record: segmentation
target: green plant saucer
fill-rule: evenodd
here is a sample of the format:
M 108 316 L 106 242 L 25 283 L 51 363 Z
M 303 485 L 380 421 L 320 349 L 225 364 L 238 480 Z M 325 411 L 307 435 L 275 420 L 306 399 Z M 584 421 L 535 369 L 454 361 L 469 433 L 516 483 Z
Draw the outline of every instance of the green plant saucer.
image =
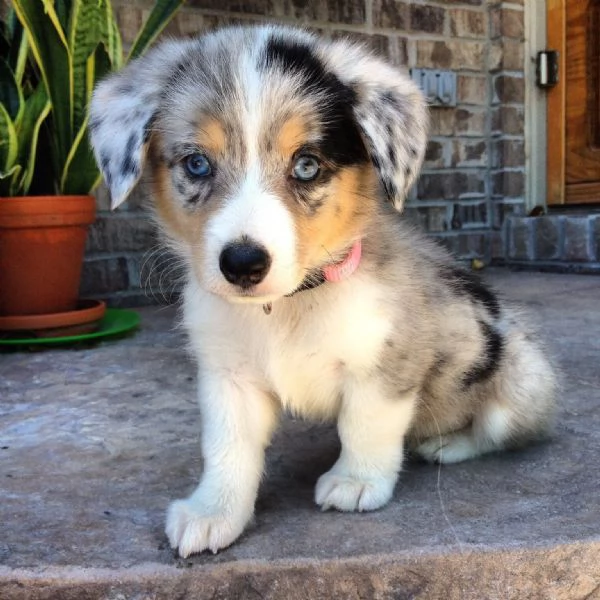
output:
M 132 310 L 111 308 L 108 308 L 97 329 L 91 332 L 77 335 L 69 335 L 61 337 L 33 337 L 27 338 L 3 337 L 0 333 L 0 346 L 22 346 L 55 345 L 70 344 L 95 340 L 99 340 L 122 334 L 132 330 L 138 326 L 140 322 L 140 317 L 138 313 Z

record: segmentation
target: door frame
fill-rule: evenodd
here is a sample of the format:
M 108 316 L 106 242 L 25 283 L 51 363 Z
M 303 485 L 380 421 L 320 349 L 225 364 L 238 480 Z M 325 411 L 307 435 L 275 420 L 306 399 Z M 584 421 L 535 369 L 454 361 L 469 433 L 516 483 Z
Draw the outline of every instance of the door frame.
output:
M 558 51 L 558 84 L 547 92 L 547 113 L 548 117 L 547 136 L 547 178 L 547 201 L 549 205 L 565 204 L 566 187 L 565 164 L 566 134 L 566 87 L 565 83 L 566 65 L 566 0 L 546 0 L 546 31 L 547 48 Z
M 525 205 L 527 212 L 537 206 L 546 207 L 548 202 L 548 184 L 547 175 L 550 171 L 547 158 L 548 141 L 547 112 L 548 91 L 536 85 L 536 57 L 538 52 L 548 47 L 547 42 L 546 24 L 547 20 L 547 3 L 565 0 L 525 0 L 524 4 L 525 14 L 525 63 L 524 68 L 525 90 L 525 126 L 524 133 L 526 153 L 526 176 Z

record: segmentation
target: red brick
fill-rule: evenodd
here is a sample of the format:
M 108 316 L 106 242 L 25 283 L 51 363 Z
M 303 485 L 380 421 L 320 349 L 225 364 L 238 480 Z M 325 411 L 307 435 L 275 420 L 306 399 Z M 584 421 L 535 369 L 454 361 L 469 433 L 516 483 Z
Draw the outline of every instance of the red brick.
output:
M 490 30 L 491 38 L 506 37 L 520 39 L 524 39 L 524 11 L 502 8 L 495 8 L 490 11 Z
M 445 41 L 417 40 L 416 44 L 417 52 L 417 66 L 448 69 L 461 69 L 482 71 L 485 67 L 486 43 L 479 41 L 473 41 L 453 39 Z
M 431 134 L 441 136 L 447 135 L 480 136 L 486 134 L 486 124 L 487 112 L 480 109 L 474 110 L 462 107 L 457 109 L 441 108 L 433 108 L 431 111 Z
M 440 168 L 448 166 L 450 161 L 446 158 L 450 153 L 448 148 L 449 140 L 429 140 L 424 161 L 424 168 Z
M 406 30 L 408 23 L 408 5 L 403 2 L 396 2 L 393 0 L 373 0 L 373 25 L 377 27 L 390 28 L 401 30 Z
M 495 133 L 511 135 L 523 135 L 524 131 L 524 110 L 522 107 L 510 106 L 501 106 L 496 108 L 495 108 L 492 114 L 492 133 Z
M 483 11 L 464 9 L 452 9 L 449 11 L 450 17 L 450 30 L 452 35 L 456 37 L 478 38 L 482 38 L 486 37 L 487 29 L 487 14 Z
M 521 171 L 500 171 L 493 174 L 491 179 L 492 183 L 492 195 L 510 198 L 522 197 L 525 192 L 525 174 Z
M 457 99 L 460 104 L 487 104 L 489 100 L 488 80 L 487 77 L 467 76 L 469 75 L 459 74 L 457 78 Z
M 517 77 L 509 75 L 497 75 L 494 79 L 495 100 L 501 103 L 523 103 L 525 95 L 525 83 L 523 77 Z
M 492 165 L 497 168 L 518 167 L 524 166 L 525 162 L 525 154 L 524 141 L 521 139 L 503 139 L 492 142 Z
M 453 140 L 452 162 L 452 166 L 465 167 L 486 167 L 488 160 L 488 150 L 486 140 L 460 140 Z
M 485 172 L 460 172 L 450 171 L 443 173 L 423 173 L 420 178 L 417 185 L 417 195 L 419 199 L 426 200 L 458 199 L 465 197 L 481 196 L 485 194 Z
M 445 12 L 444 8 L 425 5 L 410 5 L 410 29 L 413 31 L 442 34 L 444 29 Z

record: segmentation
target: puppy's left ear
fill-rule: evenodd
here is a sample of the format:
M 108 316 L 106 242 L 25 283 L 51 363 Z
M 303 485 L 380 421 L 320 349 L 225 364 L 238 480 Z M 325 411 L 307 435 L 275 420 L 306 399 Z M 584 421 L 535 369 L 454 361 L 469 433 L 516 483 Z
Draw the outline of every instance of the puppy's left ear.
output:
M 407 193 L 417 177 L 425 154 L 429 119 L 425 98 L 419 89 L 405 73 L 371 54 L 363 48 L 341 41 L 333 43 L 328 53 L 328 62 L 344 83 L 352 88 L 357 96 L 354 112 L 358 125 L 362 131 L 371 160 L 378 172 L 382 186 L 388 199 L 398 211 L 402 210 Z
M 149 139 L 152 129 L 152 124 L 165 92 L 165 86 L 175 67 L 180 63 L 190 43 L 171 41 L 160 44 L 143 57 L 135 60 L 121 71 L 106 78 L 94 90 L 90 106 L 90 121 L 89 126 L 91 142 L 97 162 L 111 193 L 111 208 L 116 208 L 125 201 L 142 174 Z

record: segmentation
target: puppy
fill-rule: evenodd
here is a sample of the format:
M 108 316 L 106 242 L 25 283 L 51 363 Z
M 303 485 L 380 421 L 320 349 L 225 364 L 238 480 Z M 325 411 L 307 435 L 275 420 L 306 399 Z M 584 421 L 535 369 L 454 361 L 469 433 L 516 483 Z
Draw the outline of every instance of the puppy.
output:
M 168 510 L 166 534 L 181 556 L 226 547 L 240 535 L 252 517 L 267 445 L 282 409 L 311 418 L 336 419 L 343 449 L 338 460 L 317 482 L 314 501 L 321 507 L 349 511 L 377 510 L 390 500 L 402 463 L 405 445 L 428 461 L 455 462 L 525 442 L 548 428 L 554 401 L 555 378 L 540 346 L 514 309 L 504 306 L 473 274 L 454 265 L 447 253 L 405 224 L 398 214 L 420 167 L 425 148 L 427 116 L 422 96 L 406 75 L 348 41 L 324 41 L 304 31 L 272 26 L 226 29 L 191 40 L 164 43 L 97 86 L 91 105 L 90 130 L 96 157 L 112 194 L 113 208 L 124 201 L 147 165 L 152 175 L 156 217 L 167 241 L 188 267 L 183 302 L 184 321 L 198 362 L 204 468 L 201 482 L 189 498 L 174 502 Z

